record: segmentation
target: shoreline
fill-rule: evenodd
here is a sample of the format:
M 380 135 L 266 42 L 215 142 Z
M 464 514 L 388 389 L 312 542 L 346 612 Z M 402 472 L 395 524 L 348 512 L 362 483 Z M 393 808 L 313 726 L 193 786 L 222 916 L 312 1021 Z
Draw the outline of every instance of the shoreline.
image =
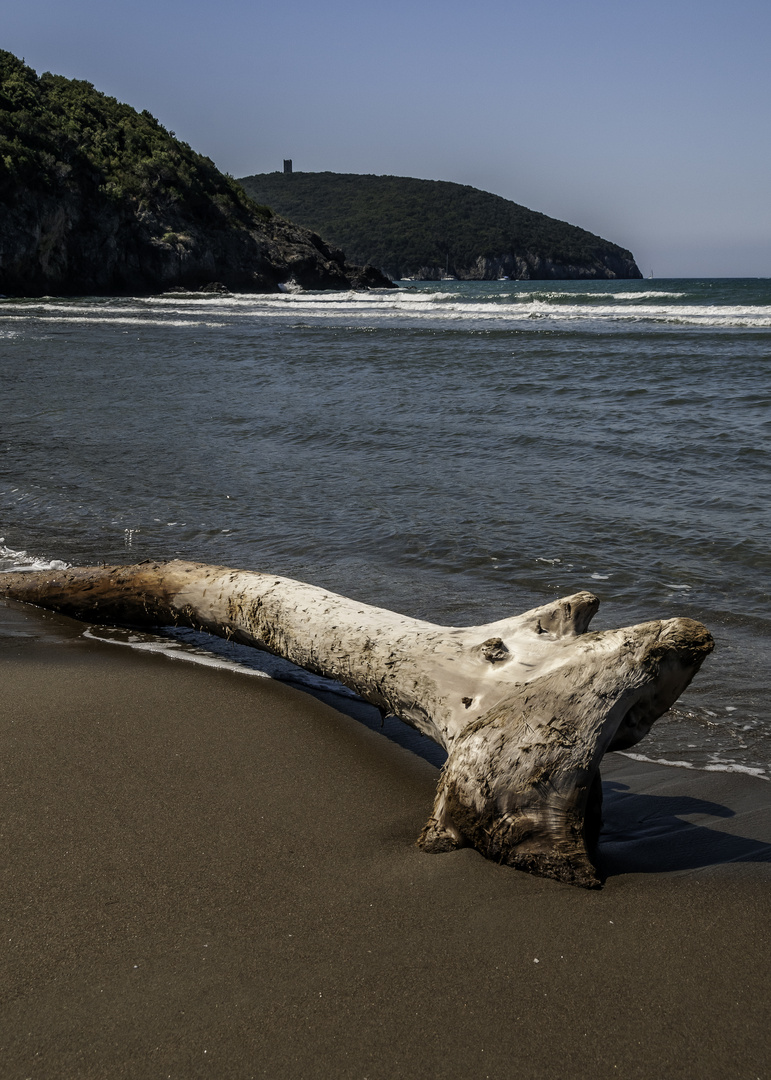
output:
M 771 882 L 771 789 L 766 781 L 740 774 L 687 770 L 610 755 L 603 766 L 605 817 L 599 864 L 608 878 L 602 892 L 587 892 L 494 865 L 469 849 L 442 856 L 423 855 L 413 844 L 431 808 L 437 767 L 329 705 L 284 684 L 122 649 L 83 636 L 80 623 L 9 604 L 0 633 L 4 700 L 3 917 L 4 941 L 2 1044 L 9 1077 L 173 1076 L 284 1077 L 535 1077 L 574 1076 L 761 1077 L 771 1054 L 767 1017 L 769 985 L 768 887 Z

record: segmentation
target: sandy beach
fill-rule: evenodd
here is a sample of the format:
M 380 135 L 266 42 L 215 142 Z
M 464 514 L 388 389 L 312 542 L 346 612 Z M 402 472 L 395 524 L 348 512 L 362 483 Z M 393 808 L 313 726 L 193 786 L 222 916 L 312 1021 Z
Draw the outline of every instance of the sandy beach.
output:
M 587 892 L 494 865 L 470 850 L 428 857 L 413 844 L 431 808 L 437 768 L 325 703 L 284 685 L 85 640 L 79 623 L 12 604 L 1 609 L 0 658 L 3 700 L 1 1049 L 3 1078 L 70 1078 L 428 1078 L 655 1077 L 765 1080 L 771 1073 L 769 930 L 771 870 L 771 784 L 749 776 L 657 766 L 610 754 L 604 768 L 606 804 L 601 866 L 608 879 L 602 891 Z

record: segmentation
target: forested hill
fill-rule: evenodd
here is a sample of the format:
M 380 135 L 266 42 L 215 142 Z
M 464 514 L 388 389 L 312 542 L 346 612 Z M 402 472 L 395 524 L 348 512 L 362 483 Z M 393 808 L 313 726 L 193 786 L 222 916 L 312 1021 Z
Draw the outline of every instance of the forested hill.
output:
M 283 215 L 320 233 L 330 242 L 344 248 L 352 260 L 374 264 L 395 279 L 412 278 L 434 280 L 449 277 L 474 280 L 492 280 L 506 276 L 517 279 L 638 278 L 642 276 L 630 252 L 584 230 L 526 208 L 501 197 L 461 184 L 391 176 L 297 172 L 258 174 L 239 180 L 249 195 Z
M 331 249 L 315 234 L 276 218 L 270 210 L 253 202 L 236 182 L 164 128 L 148 111 L 141 113 L 97 91 L 91 84 L 46 73 L 39 76 L 11 53 L 0 50 L 0 292 L 6 295 L 148 293 L 172 287 L 197 288 L 219 282 L 232 289 L 273 292 L 288 280 L 311 289 L 391 284 L 376 271 L 348 266 L 341 251 Z

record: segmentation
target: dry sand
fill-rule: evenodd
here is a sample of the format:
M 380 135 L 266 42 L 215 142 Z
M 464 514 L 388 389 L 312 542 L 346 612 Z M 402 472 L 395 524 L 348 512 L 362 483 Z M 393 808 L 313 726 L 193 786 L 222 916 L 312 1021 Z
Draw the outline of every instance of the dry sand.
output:
M 612 754 L 606 765 L 605 889 L 589 893 L 491 864 L 470 850 L 428 857 L 413 845 L 432 804 L 437 768 L 320 701 L 272 681 L 194 666 L 82 639 L 77 623 L 8 605 L 0 638 L 3 711 L 1 1065 L 2 1080 L 86 1078 L 443 1078 L 763 1078 L 771 1076 L 769 929 L 771 870 L 771 784 L 749 777 L 649 766 Z

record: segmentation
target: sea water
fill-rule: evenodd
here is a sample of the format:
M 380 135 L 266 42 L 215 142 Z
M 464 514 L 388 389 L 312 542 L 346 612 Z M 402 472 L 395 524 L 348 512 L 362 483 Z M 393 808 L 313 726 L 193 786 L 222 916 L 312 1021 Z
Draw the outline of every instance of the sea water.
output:
M 171 294 L 141 299 L 0 300 L 0 568 L 184 558 L 284 574 L 420 618 L 452 625 L 485 623 L 588 588 L 603 604 L 593 626 L 603 628 L 680 615 L 705 622 L 718 648 L 676 706 L 636 750 L 647 757 L 699 768 L 747 770 L 771 778 L 770 454 L 771 282 L 764 280 L 662 280 L 611 282 L 408 282 L 393 292 L 254 295 Z M 183 637 L 168 646 L 191 658 L 212 658 L 205 641 Z M 147 635 L 126 635 L 133 647 L 165 647 Z

